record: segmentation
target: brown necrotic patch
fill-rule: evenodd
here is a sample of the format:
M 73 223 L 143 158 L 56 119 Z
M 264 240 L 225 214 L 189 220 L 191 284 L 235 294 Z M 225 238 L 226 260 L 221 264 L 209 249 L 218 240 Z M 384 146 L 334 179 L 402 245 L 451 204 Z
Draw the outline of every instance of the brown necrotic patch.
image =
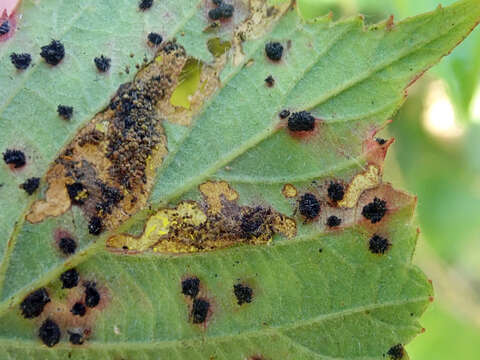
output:
M 172 42 L 166 42 L 160 47 L 155 60 L 141 69 L 132 82 L 121 85 L 107 108 L 95 116 L 77 135 L 56 160 L 47 173 L 48 189 L 43 200 L 39 200 L 33 204 L 26 219 L 35 224 L 50 216 L 59 216 L 68 210 L 72 204 L 81 208 L 89 221 L 89 232 L 95 235 L 115 227 L 145 205 L 148 194 L 152 186 L 155 170 L 162 162 L 167 153 L 166 140 L 162 124 L 166 116 L 164 110 L 178 81 L 179 75 L 187 59 L 184 48 Z
M 200 191 L 204 198 L 203 202 L 182 201 L 176 207 L 160 209 L 147 220 L 144 232 L 140 237 L 136 237 L 123 234 L 113 236 L 107 240 L 107 246 L 112 249 L 125 250 L 139 252 L 151 249 L 156 252 L 165 253 L 184 253 L 215 250 L 240 244 L 265 244 L 271 241 L 274 234 L 278 233 L 290 238 L 296 235 L 296 225 L 295 221 L 276 211 L 266 206 L 241 206 L 237 203 L 238 195 L 226 182 L 207 182 L 199 186 Z

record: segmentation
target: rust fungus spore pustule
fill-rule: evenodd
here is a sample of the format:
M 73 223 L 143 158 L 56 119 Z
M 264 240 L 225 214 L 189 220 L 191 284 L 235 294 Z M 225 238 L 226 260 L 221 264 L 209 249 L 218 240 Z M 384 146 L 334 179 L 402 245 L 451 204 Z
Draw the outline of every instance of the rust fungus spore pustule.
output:
M 42 324 L 39 329 L 38 334 L 39 337 L 46 346 L 52 347 L 58 343 L 60 339 L 61 335 L 60 329 L 57 323 L 50 319 L 46 319 Z
M 376 254 L 383 254 L 389 249 L 391 245 L 389 240 L 376 234 L 370 238 L 369 243 L 369 249 L 371 253 Z
M 32 195 L 37 189 L 39 186 L 40 182 L 40 178 L 36 177 L 31 177 L 33 178 L 28 178 L 25 182 L 20 185 L 20 186 L 28 195 Z
M 246 303 L 251 303 L 253 299 L 253 289 L 248 286 L 244 284 L 238 283 L 240 284 L 236 284 L 233 286 L 234 294 L 237 300 L 237 305 L 242 305 Z
M 328 217 L 327 221 L 327 225 L 330 227 L 336 227 L 340 225 L 341 225 L 342 220 L 336 216 L 332 215 L 333 216 Z
M 205 299 L 194 299 L 192 306 L 191 317 L 192 322 L 195 324 L 200 324 L 205 322 L 207 318 L 210 307 L 210 303 Z
M 22 313 L 23 317 L 29 319 L 37 317 L 43 312 L 45 305 L 51 301 L 48 293 L 45 288 L 40 288 L 27 295 L 21 303 L 20 306 Z
M 327 190 L 328 196 L 332 201 L 337 202 L 343 200 L 345 193 L 344 187 L 342 184 L 334 182 L 330 182 L 330 184 Z
M 49 44 L 41 47 L 41 51 L 40 56 L 49 64 L 53 66 L 58 65 L 65 55 L 65 50 L 64 46 L 60 41 L 56 40 L 52 40 Z
M 73 268 L 66 271 L 61 274 L 60 279 L 62 283 L 62 288 L 70 289 L 77 286 L 79 281 L 79 275 L 77 270 Z
M 182 288 L 182 293 L 186 296 L 188 296 L 192 298 L 192 299 L 196 297 L 199 293 L 200 281 L 197 277 L 190 277 L 188 278 L 183 280 L 181 284 Z
M 99 72 L 106 72 L 109 70 L 111 63 L 111 59 L 107 57 L 106 57 L 102 54 L 101 56 L 97 57 L 94 58 L 94 63 L 96 67 Z
M 62 105 L 61 104 L 57 106 L 57 114 L 65 120 L 69 120 L 72 118 L 73 114 L 73 108 L 72 106 Z
M 312 194 L 311 193 L 307 193 L 303 195 L 302 196 L 299 202 L 299 208 L 300 214 L 304 216 L 307 220 L 311 220 L 315 218 L 319 215 L 320 211 L 320 204 L 316 197 Z
M 402 344 L 397 344 L 389 349 L 387 353 L 387 354 L 391 360 L 399 360 L 403 359 L 405 354 L 405 350 Z
M 287 122 L 288 129 L 292 132 L 309 132 L 314 130 L 315 126 L 315 118 L 309 112 L 305 111 L 298 112 L 292 113 L 288 119 L 288 124 Z
M 30 54 L 26 53 L 11 53 L 10 58 L 11 62 L 17 70 L 24 70 L 28 68 L 30 64 L 32 59 Z
M 73 238 L 69 237 L 62 237 L 59 241 L 58 246 L 62 253 L 66 255 L 70 255 L 74 253 L 75 253 L 77 246 L 76 242 Z
M 22 167 L 26 164 L 26 157 L 23 151 L 14 149 L 7 149 L 3 154 L 3 158 L 5 163 L 9 165 L 14 167 L 16 169 Z
M 86 313 L 86 308 L 84 304 L 80 302 L 76 302 L 72 307 L 70 311 L 72 314 L 78 316 L 83 317 Z
M 366 219 L 370 220 L 372 224 L 374 224 L 382 220 L 382 219 L 386 213 L 387 212 L 386 201 L 375 197 L 373 201 L 370 203 L 364 206 L 362 210 L 362 214 Z
M 269 42 L 265 44 L 265 53 L 268 58 L 273 61 L 277 61 L 281 60 L 283 53 L 284 49 L 283 45 L 279 42 Z

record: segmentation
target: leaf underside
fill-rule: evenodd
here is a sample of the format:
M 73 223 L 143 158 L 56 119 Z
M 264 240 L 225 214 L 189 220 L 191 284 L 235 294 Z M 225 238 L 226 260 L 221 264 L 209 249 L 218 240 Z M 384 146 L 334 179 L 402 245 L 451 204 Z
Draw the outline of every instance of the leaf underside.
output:
M 207 15 L 213 3 L 196 0 L 154 2 L 153 8 L 139 12 L 137 2 L 127 1 L 83 1 L 79 4 L 24 1 L 17 11 L 19 26 L 10 40 L 0 44 L 0 145 L 4 149 L 21 149 L 27 154 L 27 166 L 15 170 L 4 164 L 0 172 L 0 233 L 0 350 L 6 359 L 78 359 L 383 359 L 392 355 L 396 345 L 407 345 L 422 329 L 418 321 L 434 294 L 424 274 L 411 263 L 419 231 L 413 218 L 416 199 L 381 182 L 383 160 L 392 141 L 375 141 L 375 136 L 404 101 L 407 89 L 421 74 L 447 54 L 473 29 L 480 19 L 480 3 L 469 0 L 394 24 L 391 20 L 367 28 L 360 17 L 334 22 L 328 16 L 305 23 L 287 2 L 272 7 L 263 1 L 234 1 L 234 17 L 213 27 Z M 112 155 L 106 155 L 114 134 L 130 145 L 118 127 L 123 118 L 116 105 L 126 88 L 154 99 L 135 115 L 151 128 L 146 143 L 148 154 L 126 152 L 139 168 L 144 181 L 135 182 L 128 167 L 125 176 L 118 178 Z M 314 132 L 299 136 L 288 130 L 280 111 L 308 111 L 316 118 Z M 19 305 L 30 292 L 44 286 L 51 300 L 34 320 L 22 317 Z M 64 187 L 79 179 L 66 170 L 73 159 L 94 172 L 83 176 L 86 201 L 73 204 Z M 84 301 L 86 282 L 95 283 L 102 300 L 82 318 L 69 312 L 75 302 Z M 54 68 L 40 59 L 39 49 L 53 38 L 63 41 L 67 56 Z M 38 330 L 47 318 L 57 322 L 62 333 L 59 343 L 49 348 L 38 338 Z M 313 193 L 320 203 L 320 215 L 306 220 L 298 206 L 303 194 Z M 189 98 L 183 107 L 169 101 L 174 90 L 184 82 L 193 65 L 200 69 L 188 83 Z M 99 212 L 92 199 L 106 200 L 99 183 L 121 190 L 121 199 Z M 11 52 L 30 52 L 35 66 L 17 72 L 10 63 Z M 364 210 L 376 198 L 386 202 L 386 214 L 377 221 L 367 220 Z M 68 233 L 79 245 L 74 255 L 62 256 L 57 247 L 59 235 Z M 79 286 L 64 290 L 58 276 L 74 266 L 80 274 Z M 282 60 L 275 62 L 265 57 L 265 44 L 276 40 L 284 45 Z M 201 284 L 195 300 L 182 294 L 182 279 L 197 277 Z M 260 213 L 262 234 L 246 234 L 241 220 Z M 40 189 L 31 197 L 17 187 L 31 176 L 42 177 Z M 106 74 L 98 73 L 92 60 L 102 53 L 112 58 L 112 66 Z M 334 202 L 327 195 L 330 182 L 344 184 L 345 200 Z M 101 217 L 105 227 L 100 235 L 89 234 L 88 225 L 93 215 Z M 188 206 L 202 224 L 195 227 L 175 213 Z M 71 121 L 61 120 L 56 112 L 58 103 L 75 107 Z M 204 318 L 196 322 L 193 309 L 200 300 L 210 304 Z M 152 30 L 164 36 L 163 46 L 155 47 L 145 41 Z M 380 254 L 371 249 L 374 235 L 389 242 Z M 251 297 L 242 304 L 234 286 L 248 287 Z M 83 345 L 69 343 L 71 332 L 81 334 Z M 334 215 L 343 222 L 330 228 L 327 219 Z M 208 51 L 211 38 L 223 51 Z M 101 137 L 97 142 L 86 136 L 94 131 Z M 264 80 L 271 74 L 275 84 L 269 87 Z M 142 70 L 135 75 L 136 63 Z M 133 185 L 124 185 L 127 177 Z

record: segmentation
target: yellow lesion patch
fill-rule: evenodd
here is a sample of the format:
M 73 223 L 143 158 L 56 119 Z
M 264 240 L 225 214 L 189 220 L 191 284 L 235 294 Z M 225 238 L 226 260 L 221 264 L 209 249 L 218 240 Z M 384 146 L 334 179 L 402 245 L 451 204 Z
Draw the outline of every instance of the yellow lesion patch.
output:
M 282 194 L 287 198 L 293 198 L 297 196 L 298 192 L 296 188 L 291 184 L 285 184 L 282 190 Z
M 381 183 L 381 173 L 379 168 L 373 165 L 369 165 L 366 171 L 362 173 L 355 176 L 350 183 L 347 188 L 346 192 L 342 201 L 338 202 L 338 206 L 345 208 L 351 208 L 355 207 L 361 194 L 366 190 L 371 189 L 377 186 Z
M 259 245 L 268 243 L 272 241 L 273 235 L 277 233 L 290 238 L 296 236 L 296 224 L 294 220 L 269 208 L 259 206 L 253 207 L 237 205 L 238 195 L 226 182 L 220 182 L 207 182 L 199 186 L 206 202 L 199 203 L 188 201 L 181 202 L 174 208 L 164 208 L 159 210 L 148 219 L 143 234 L 138 237 L 123 234 L 115 235 L 107 240 L 107 248 L 139 252 L 150 250 L 160 253 L 185 253 L 209 251 L 241 244 Z

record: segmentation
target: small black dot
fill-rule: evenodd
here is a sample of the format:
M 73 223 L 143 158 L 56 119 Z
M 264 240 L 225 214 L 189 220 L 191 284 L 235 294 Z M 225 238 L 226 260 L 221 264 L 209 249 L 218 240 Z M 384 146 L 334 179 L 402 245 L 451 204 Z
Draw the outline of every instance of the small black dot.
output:
M 285 109 L 283 110 L 279 113 L 279 117 L 282 119 L 284 119 L 290 116 L 290 111 Z
M 284 49 L 282 44 L 278 42 L 267 42 L 265 46 L 265 52 L 267 56 L 270 60 L 276 61 L 280 60 L 283 54 Z
M 8 20 L 7 20 L 2 23 L 1 22 L 0 29 L 0 36 L 3 35 L 7 34 L 10 30 L 10 24 Z
M 79 345 L 83 344 L 83 342 L 82 335 L 78 333 L 70 333 L 70 335 L 69 339 L 70 343 L 74 344 L 75 345 Z
M 328 196 L 331 200 L 337 202 L 343 200 L 345 192 L 344 190 L 344 186 L 342 184 L 338 183 L 330 182 L 330 184 L 327 190 Z
M 148 34 L 148 38 L 149 42 L 153 44 L 154 45 L 159 45 L 162 43 L 163 39 L 163 38 L 160 34 L 152 32 Z
M 310 219 L 314 219 L 320 212 L 320 205 L 317 199 L 314 195 L 310 193 L 305 193 L 301 198 L 299 204 L 299 210 L 302 216 L 303 215 L 305 218 Z
M 82 317 L 84 316 L 86 312 L 86 308 L 85 305 L 79 302 L 76 302 L 72 307 L 70 311 L 73 315 L 76 315 Z
M 386 142 L 386 140 L 382 138 L 376 138 L 375 141 L 380 145 L 384 145 Z
M 13 53 L 10 55 L 10 59 L 15 68 L 19 70 L 23 70 L 27 69 L 31 62 L 31 55 L 27 53 L 23 53 L 17 54 L 18 53 Z
M 400 360 L 404 358 L 405 352 L 403 345 L 399 344 L 398 344 L 389 349 L 389 350 L 387 353 L 392 360 Z
M 249 287 L 245 285 L 241 284 L 235 284 L 233 288 L 234 288 L 234 293 L 237 299 L 238 306 L 239 305 L 241 305 L 245 303 L 250 303 L 253 299 L 253 290 Z
M 43 343 L 49 347 L 52 347 L 58 343 L 60 339 L 61 333 L 59 327 L 55 321 L 48 319 L 44 321 L 39 329 L 38 335 L 43 342 Z
M 40 288 L 27 295 L 24 299 L 20 305 L 21 310 L 24 317 L 30 319 L 39 316 L 42 312 L 46 304 L 50 302 L 50 299 L 48 293 L 45 288 Z
M 109 70 L 111 62 L 111 59 L 106 57 L 103 55 L 99 56 L 101 57 L 96 57 L 94 58 L 94 62 L 97 68 L 100 72 L 105 72 Z
M 100 234 L 103 230 L 103 223 L 100 217 L 97 216 L 93 216 L 90 220 L 88 227 L 89 233 L 93 235 L 100 235 Z
M 67 192 L 73 204 L 78 205 L 82 205 L 88 193 L 86 188 L 84 187 L 82 183 L 78 182 L 75 182 L 71 184 L 66 184 Z
M 327 221 L 327 225 L 330 227 L 335 227 L 340 225 L 342 221 L 341 219 L 336 216 L 331 215 L 333 216 L 328 217 Z
M 270 75 L 264 80 L 267 86 L 269 87 L 273 87 L 275 83 L 275 80 L 272 75 Z
M 76 252 L 77 245 L 75 241 L 75 240 L 69 237 L 62 237 L 59 242 L 59 247 L 62 252 L 66 255 L 70 255 Z
M 153 0 L 141 0 L 138 6 L 140 10 L 146 10 L 151 8 L 153 4 Z
M 61 274 L 60 279 L 62 282 L 62 288 L 66 288 L 69 289 L 74 287 L 78 285 L 79 277 L 79 275 L 76 269 L 70 269 Z
M 63 59 L 65 55 L 65 51 L 64 46 L 61 42 L 56 40 L 52 40 L 50 44 L 41 47 L 41 51 L 40 56 L 44 58 L 47 63 L 51 65 L 56 65 Z
M 193 302 L 191 314 L 192 322 L 195 324 L 199 324 L 205 322 L 205 321 L 207 317 L 210 306 L 210 303 L 204 299 L 195 299 Z
M 26 163 L 26 159 L 25 155 L 22 151 L 18 150 L 14 150 L 8 149 L 3 153 L 3 158 L 6 164 L 13 165 L 14 165 L 14 168 L 18 168 L 23 167 Z
M 73 114 L 73 106 L 59 105 L 57 107 L 57 112 L 59 116 L 66 120 L 70 120 Z
M 373 201 L 373 202 L 370 203 L 364 206 L 362 210 L 362 214 L 366 219 L 370 220 L 373 224 L 378 222 L 382 220 L 382 219 L 386 213 L 387 209 L 386 205 L 386 201 L 375 197 Z
M 200 281 L 197 277 L 192 277 L 186 279 L 182 281 L 181 286 L 182 284 L 182 293 L 186 296 L 191 296 L 189 297 L 194 298 L 198 295 L 199 291 Z
M 369 250 L 374 254 L 383 254 L 388 250 L 391 245 L 387 239 L 375 234 L 369 241 Z
M 234 6 L 230 4 L 222 3 L 218 8 L 221 12 L 221 16 L 225 19 L 227 19 L 233 16 L 234 8 Z
M 222 12 L 220 8 L 221 7 L 219 7 L 209 10 L 208 15 L 208 17 L 212 20 L 218 20 L 222 18 Z
M 39 186 L 40 182 L 40 178 L 36 177 L 33 177 L 28 179 L 23 183 L 19 186 L 23 189 L 30 195 L 32 195 L 36 190 Z
M 92 308 L 97 306 L 99 304 L 100 300 L 100 295 L 97 289 L 96 288 L 96 284 L 91 282 L 87 282 L 84 286 L 85 286 L 85 305 Z
M 299 111 L 301 112 L 292 113 L 288 120 L 288 126 L 289 130 L 293 132 L 304 131 L 312 131 L 315 126 L 315 119 L 309 112 L 305 111 Z

